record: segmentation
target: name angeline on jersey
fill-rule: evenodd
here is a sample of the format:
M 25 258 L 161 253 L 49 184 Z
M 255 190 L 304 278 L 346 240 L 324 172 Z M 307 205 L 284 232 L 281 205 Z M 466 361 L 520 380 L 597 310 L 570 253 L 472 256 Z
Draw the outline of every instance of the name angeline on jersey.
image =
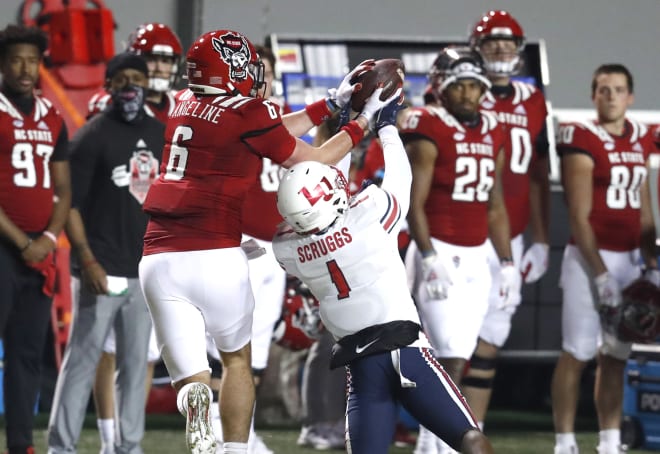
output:
M 343 227 L 343 228 L 329 235 L 325 235 L 309 244 L 304 245 L 297 248 L 298 258 L 299 262 L 302 263 L 320 258 L 340 248 L 353 241 L 353 238 L 347 227 Z

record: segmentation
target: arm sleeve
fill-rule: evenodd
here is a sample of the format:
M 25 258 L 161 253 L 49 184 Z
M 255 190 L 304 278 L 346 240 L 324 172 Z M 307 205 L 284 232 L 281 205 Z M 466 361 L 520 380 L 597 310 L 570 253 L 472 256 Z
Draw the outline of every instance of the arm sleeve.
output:
M 408 211 L 410 203 L 410 194 L 412 179 L 412 174 L 409 161 L 396 127 L 392 126 L 387 126 L 380 129 L 379 136 L 382 144 L 385 167 L 381 188 L 389 193 L 396 198 L 400 206 L 404 218 Z

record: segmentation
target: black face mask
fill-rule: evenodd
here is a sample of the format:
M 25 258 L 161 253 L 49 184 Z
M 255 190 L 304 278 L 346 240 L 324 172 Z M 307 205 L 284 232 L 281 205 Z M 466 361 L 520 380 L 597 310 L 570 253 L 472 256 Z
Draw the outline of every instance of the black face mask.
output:
M 124 121 L 128 123 L 134 122 L 142 118 L 144 114 L 145 92 L 145 88 L 137 85 L 128 85 L 120 90 L 112 92 L 111 98 L 112 96 L 113 109 L 118 116 Z

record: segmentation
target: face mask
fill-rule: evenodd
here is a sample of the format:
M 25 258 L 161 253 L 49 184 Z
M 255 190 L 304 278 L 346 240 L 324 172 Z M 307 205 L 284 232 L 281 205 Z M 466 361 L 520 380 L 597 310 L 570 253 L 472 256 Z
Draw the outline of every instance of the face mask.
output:
M 111 96 L 114 110 L 125 122 L 130 123 L 138 119 L 142 118 L 145 99 L 145 90 L 143 87 L 135 85 L 126 85 L 123 89 L 113 92 Z

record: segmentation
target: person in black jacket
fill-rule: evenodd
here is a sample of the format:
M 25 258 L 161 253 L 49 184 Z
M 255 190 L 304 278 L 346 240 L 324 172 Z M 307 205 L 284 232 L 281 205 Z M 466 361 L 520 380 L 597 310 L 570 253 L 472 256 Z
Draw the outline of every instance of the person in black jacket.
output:
M 72 274 L 80 278 L 81 283 L 69 340 L 57 384 L 49 423 L 48 440 L 50 453 L 74 452 L 84 419 L 87 402 L 104 342 L 111 328 L 115 329 L 117 346 L 118 430 L 114 448 L 115 453 L 141 453 L 140 443 L 144 433 L 145 378 L 151 321 L 138 281 L 138 268 L 147 221 L 142 205 L 152 181 L 157 177 L 164 140 L 164 124 L 144 112 L 144 102 L 148 79 L 147 65 L 141 57 L 131 53 L 121 53 L 107 64 L 106 83 L 113 100 L 106 110 L 90 119 L 74 136 L 71 143 L 71 160 L 73 195 L 72 208 L 66 225 L 73 252 Z

